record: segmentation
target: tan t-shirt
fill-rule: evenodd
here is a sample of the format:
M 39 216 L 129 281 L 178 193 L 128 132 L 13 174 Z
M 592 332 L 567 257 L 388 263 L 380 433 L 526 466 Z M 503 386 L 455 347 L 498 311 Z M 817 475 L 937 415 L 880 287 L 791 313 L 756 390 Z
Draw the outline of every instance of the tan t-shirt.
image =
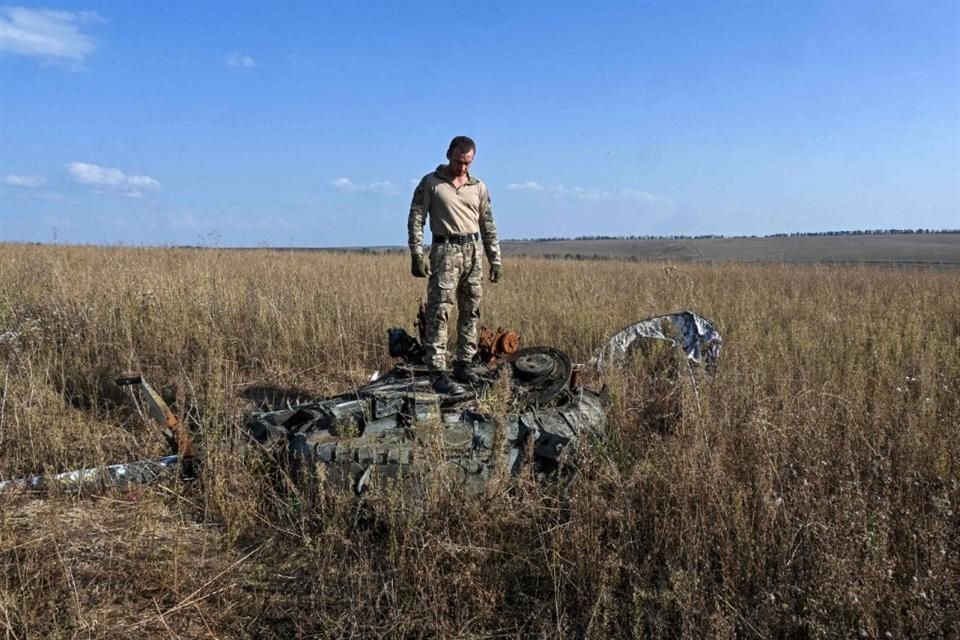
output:
M 411 252 L 422 255 L 423 229 L 425 219 L 428 215 L 432 236 L 464 235 L 479 232 L 490 264 L 500 264 L 500 249 L 488 189 L 482 181 L 468 174 L 468 181 L 457 190 L 449 178 L 443 175 L 442 164 L 437 170 L 423 177 L 416 188 L 412 199 L 408 221 L 408 241 Z

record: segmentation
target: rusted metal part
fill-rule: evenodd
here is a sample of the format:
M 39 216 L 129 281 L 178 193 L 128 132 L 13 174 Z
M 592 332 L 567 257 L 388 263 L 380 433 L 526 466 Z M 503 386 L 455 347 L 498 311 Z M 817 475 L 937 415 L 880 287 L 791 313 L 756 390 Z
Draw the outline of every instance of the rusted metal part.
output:
M 499 327 L 494 332 L 485 326 L 480 329 L 478 344 L 478 354 L 482 363 L 489 365 L 507 356 L 517 353 L 520 349 L 521 338 L 519 333 Z
M 196 451 L 189 433 L 158 392 L 140 375 L 117 378 L 116 383 L 119 386 L 139 385 L 151 415 L 163 428 L 163 433 L 171 447 L 173 453 L 186 459 L 195 457 Z
M 498 335 L 495 341 L 496 350 L 498 354 L 509 355 L 516 353 L 520 348 L 520 334 L 513 331 L 505 331 L 501 328 L 498 328 Z
M 482 362 L 487 363 L 491 361 L 494 358 L 493 351 L 495 343 L 495 333 L 485 326 L 482 326 L 480 330 L 478 341 L 478 353 Z
M 582 380 L 581 378 L 583 373 L 584 365 L 580 364 L 574 364 L 572 368 L 569 384 L 570 389 L 578 389 L 582 387 Z
M 520 350 L 521 338 L 518 332 L 499 327 L 494 331 L 482 325 L 479 332 L 477 355 L 480 363 L 490 366 L 495 365 L 498 360 L 516 353 Z M 397 357 L 404 356 L 409 360 L 409 356 L 424 345 L 427 325 L 425 301 L 421 300 L 419 304 L 415 324 L 419 341 L 415 346 L 408 338 L 405 331 L 400 328 L 391 329 L 390 343 L 392 356 Z

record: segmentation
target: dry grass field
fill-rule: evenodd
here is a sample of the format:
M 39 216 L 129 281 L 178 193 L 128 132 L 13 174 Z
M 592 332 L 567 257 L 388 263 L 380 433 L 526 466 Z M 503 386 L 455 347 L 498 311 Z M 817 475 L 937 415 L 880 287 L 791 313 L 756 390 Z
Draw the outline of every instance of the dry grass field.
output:
M 507 262 L 505 283 L 485 286 L 484 322 L 519 329 L 525 345 L 554 345 L 581 362 L 615 330 L 650 315 L 690 308 L 715 321 L 726 339 L 718 374 L 664 381 L 640 358 L 602 380 L 611 391 L 611 441 L 592 452 L 577 482 L 567 491 L 523 479 L 481 496 L 463 495 L 440 480 L 416 496 L 399 489 L 359 498 L 321 482 L 276 483 L 242 437 L 243 391 L 254 384 L 294 387 L 315 395 L 343 390 L 388 366 L 384 330 L 397 325 L 410 326 L 424 283 L 410 277 L 406 257 L 336 253 L 18 246 L 0 244 L 0 478 L 162 455 L 164 440 L 110 381 L 121 372 L 142 372 L 158 387 L 174 386 L 178 412 L 194 406 L 194 423 L 208 455 L 201 481 L 90 496 L 0 494 L 0 635 L 4 638 L 122 638 L 461 637 L 474 638 L 956 638 L 960 633 L 960 292 L 957 271 L 851 266 L 573 262 L 518 257 Z

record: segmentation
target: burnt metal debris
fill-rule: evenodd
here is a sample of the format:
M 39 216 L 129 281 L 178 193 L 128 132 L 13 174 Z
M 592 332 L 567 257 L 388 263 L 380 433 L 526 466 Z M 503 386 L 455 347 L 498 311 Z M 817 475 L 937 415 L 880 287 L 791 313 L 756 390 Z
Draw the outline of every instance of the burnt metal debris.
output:
M 470 487 L 482 487 L 499 468 L 517 476 L 529 462 L 535 474 L 572 477 L 576 468 L 575 452 L 580 444 L 604 440 L 606 417 L 600 393 L 570 385 L 573 366 L 565 353 L 553 348 L 533 347 L 507 354 L 496 352 L 490 364 L 472 367 L 481 382 L 458 393 L 438 393 L 435 382 L 446 372 L 425 368 L 416 358 L 403 358 L 390 372 L 358 389 L 330 398 L 277 411 L 256 412 L 249 415 L 248 427 L 255 440 L 269 448 L 285 450 L 295 462 L 310 468 L 322 462 L 327 474 L 349 483 L 359 493 L 379 479 L 400 477 L 415 464 L 418 451 L 428 444 L 430 421 L 440 428 L 432 433 L 439 435 L 445 476 Z M 509 378 L 510 396 L 498 417 L 482 409 L 485 399 L 502 378 Z M 407 347 L 415 340 L 401 329 L 391 330 L 391 343 L 404 345 L 404 353 L 418 351 Z
M 597 351 L 589 363 L 599 370 L 622 361 L 632 344 L 639 339 L 650 340 L 663 340 L 682 350 L 689 360 L 712 367 L 716 366 L 722 344 L 722 337 L 713 322 L 693 312 L 683 311 L 676 313 L 653 317 L 629 325 L 612 336 L 605 346 Z
M 522 347 L 519 333 L 502 329 L 481 331 L 479 350 L 472 368 L 480 383 L 437 392 L 437 380 L 450 372 L 434 370 L 421 364 L 422 342 L 400 327 L 388 330 L 389 354 L 398 361 L 389 372 L 345 393 L 276 410 L 259 408 L 246 416 L 246 428 L 253 441 L 278 460 L 312 473 L 321 468 L 326 476 L 360 493 L 386 479 L 410 477 L 426 446 L 433 446 L 440 456 L 430 461 L 448 477 L 468 488 L 481 488 L 499 473 L 513 477 L 525 471 L 568 483 L 575 475 L 583 449 L 605 440 L 607 419 L 603 395 L 580 384 L 582 365 L 575 365 L 563 351 L 552 347 Z M 137 387 L 153 418 L 161 424 L 172 454 L 162 458 L 0 482 L 0 490 L 59 488 L 63 490 L 81 490 L 155 483 L 178 476 L 194 477 L 203 458 L 183 424 L 155 390 L 138 375 L 117 379 L 117 385 Z M 712 322 L 694 313 L 682 312 L 636 322 L 614 335 L 589 363 L 600 369 L 618 363 L 636 340 L 665 340 L 683 351 L 690 361 L 715 366 L 722 340 Z M 422 331 L 422 308 L 417 324 Z
M 38 474 L 29 477 L 4 481 L 0 481 L 0 493 L 18 489 L 35 491 L 48 490 L 54 488 L 65 491 L 93 490 L 105 487 L 126 488 L 131 485 L 155 484 L 175 477 L 183 459 L 175 454 L 160 458 L 68 471 L 62 473 L 47 475 Z

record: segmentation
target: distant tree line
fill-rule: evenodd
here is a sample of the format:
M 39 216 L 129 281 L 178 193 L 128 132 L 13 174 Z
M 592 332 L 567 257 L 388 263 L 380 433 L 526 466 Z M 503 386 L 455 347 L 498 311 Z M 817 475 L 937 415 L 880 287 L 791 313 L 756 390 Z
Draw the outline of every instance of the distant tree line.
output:
M 768 234 L 770 235 L 734 235 L 728 236 L 720 234 L 686 235 L 625 235 L 621 236 L 601 235 L 582 235 L 571 238 L 565 237 L 546 237 L 511 239 L 514 242 L 532 242 L 580 241 L 603 240 L 684 240 L 717 239 L 770 238 L 797 237 L 859 236 L 866 235 L 930 234 L 955 234 L 960 233 L 960 229 L 889 229 L 798 232 Z

